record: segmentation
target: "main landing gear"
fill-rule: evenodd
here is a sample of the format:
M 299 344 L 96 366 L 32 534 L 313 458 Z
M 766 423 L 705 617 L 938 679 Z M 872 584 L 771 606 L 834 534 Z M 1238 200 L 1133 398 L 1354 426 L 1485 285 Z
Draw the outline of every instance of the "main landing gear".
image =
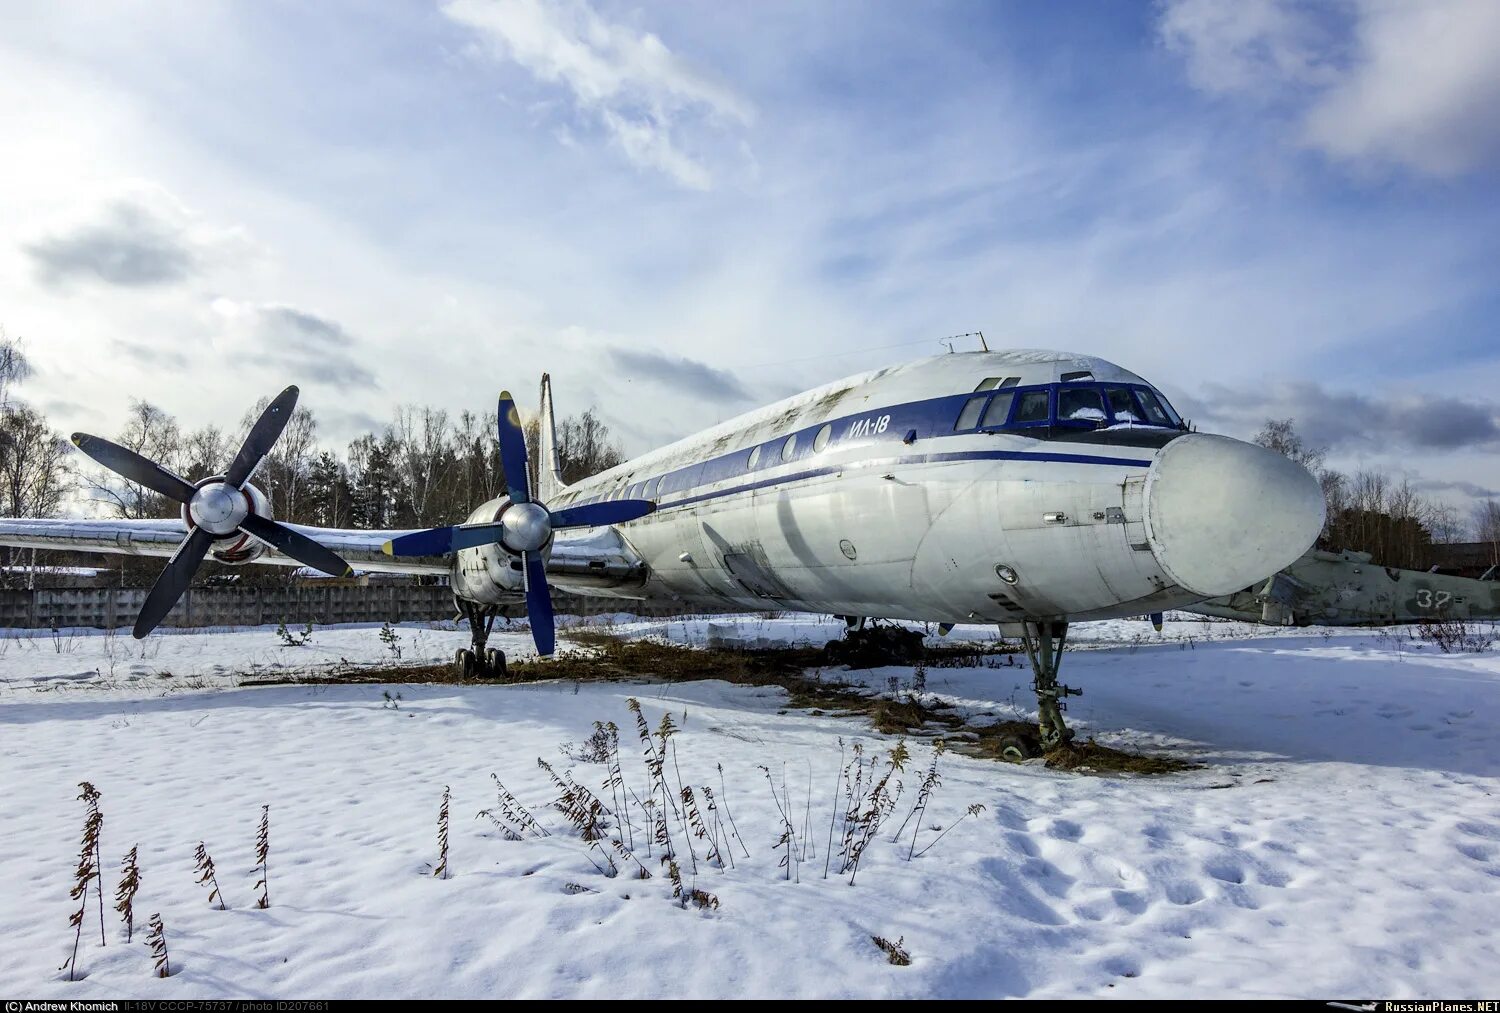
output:
M 1047 751 L 1069 744 L 1074 734 L 1066 725 L 1063 716 L 1066 709 L 1066 697 L 1081 695 L 1083 690 L 1060 684 L 1057 678 L 1065 645 L 1068 626 L 1067 621 L 1029 620 L 1024 623 L 1022 641 L 1034 674 L 1033 687 L 1037 697 L 1042 750 Z
M 459 600 L 457 604 L 461 614 L 467 620 L 471 632 L 472 648 L 458 650 L 455 655 L 454 666 L 455 675 L 462 679 L 485 678 L 504 678 L 506 674 L 506 657 L 503 651 L 486 647 L 487 641 L 499 612 L 495 607 Z
M 863 617 L 842 616 L 847 626 L 844 637 L 824 644 L 824 655 L 830 664 L 845 664 L 853 668 L 871 668 L 886 665 L 913 664 L 923 656 L 923 636 L 921 632 L 890 624 L 881 624 Z

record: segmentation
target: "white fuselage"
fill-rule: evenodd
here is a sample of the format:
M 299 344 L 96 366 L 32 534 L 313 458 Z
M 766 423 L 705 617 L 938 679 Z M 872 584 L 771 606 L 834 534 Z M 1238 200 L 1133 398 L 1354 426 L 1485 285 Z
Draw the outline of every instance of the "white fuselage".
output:
M 1110 395 L 1105 385 L 1150 389 L 1139 377 L 1102 360 L 1063 353 L 1001 352 L 948 355 L 854 377 L 760 409 L 569 487 L 547 504 L 551 509 L 608 498 L 646 498 L 658 503 L 657 512 L 614 529 L 644 563 L 644 583 L 630 595 L 753 610 L 788 610 L 947 622 L 1014 622 L 1026 618 L 1104 618 L 1162 611 L 1238 588 L 1287 564 L 1310 545 L 1322 521 L 1321 495 L 1306 471 L 1263 449 L 1170 426 L 1058 420 L 1064 383 Z M 455 564 L 455 589 L 480 601 L 516 591 L 520 576 L 501 549 L 489 547 L 461 552 Z M 974 397 L 1019 396 L 1049 390 L 1053 412 L 1045 425 L 979 426 L 964 410 Z M 558 574 L 556 584 L 585 593 L 605 593 Z M 477 509 L 472 520 L 492 520 L 503 500 Z

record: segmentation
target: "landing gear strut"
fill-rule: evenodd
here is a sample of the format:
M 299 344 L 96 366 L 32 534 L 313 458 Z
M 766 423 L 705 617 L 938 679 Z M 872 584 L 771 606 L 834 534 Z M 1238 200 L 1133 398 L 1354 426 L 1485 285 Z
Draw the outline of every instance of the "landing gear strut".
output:
M 499 612 L 497 608 L 457 599 L 456 603 L 462 616 L 467 620 L 471 633 L 472 649 L 461 649 L 456 652 L 454 664 L 455 674 L 462 679 L 478 677 L 503 678 L 506 674 L 506 658 L 503 651 L 486 648 L 487 641 Z
M 1063 716 L 1066 706 L 1065 697 L 1081 695 L 1082 690 L 1059 684 L 1057 678 L 1065 645 L 1068 626 L 1067 621 L 1025 621 L 1022 641 L 1034 674 L 1033 687 L 1037 696 L 1042 749 L 1049 750 L 1068 744 L 1074 733 L 1067 728 Z

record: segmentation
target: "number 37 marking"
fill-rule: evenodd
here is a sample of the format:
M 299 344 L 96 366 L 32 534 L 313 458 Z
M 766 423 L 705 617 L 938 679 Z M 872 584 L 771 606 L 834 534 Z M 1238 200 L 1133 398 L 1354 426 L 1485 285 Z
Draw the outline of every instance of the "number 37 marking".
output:
M 1426 609 L 1443 608 L 1451 602 L 1452 598 L 1451 593 L 1443 591 L 1436 592 L 1426 588 L 1421 588 L 1416 591 L 1416 603 L 1419 608 Z

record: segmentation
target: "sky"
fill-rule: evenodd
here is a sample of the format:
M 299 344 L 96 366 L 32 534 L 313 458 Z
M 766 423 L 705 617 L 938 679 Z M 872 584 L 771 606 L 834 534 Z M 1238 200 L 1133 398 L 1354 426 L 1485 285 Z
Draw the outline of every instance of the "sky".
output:
M 20 391 L 63 431 L 117 432 L 132 397 L 153 401 L 187 424 L 232 427 L 256 400 L 297 382 L 327 444 L 339 446 L 407 402 L 483 412 L 503 387 L 531 404 L 540 372 L 551 371 L 560 412 L 596 407 L 634 454 L 767 402 L 851 373 L 944 351 L 942 337 L 982 330 L 991 347 L 1053 347 L 1106 357 L 1157 383 L 1201 429 L 1249 437 L 1267 417 L 1288 417 L 1340 467 L 1395 470 L 1463 509 L 1500 488 L 1500 202 L 1500 4 L 1489 0 L 1204 0 L 1029 2 L 646 4 L 591 0 L 58 3 L 1 0 L 0 328 L 21 342 L 37 373 Z

